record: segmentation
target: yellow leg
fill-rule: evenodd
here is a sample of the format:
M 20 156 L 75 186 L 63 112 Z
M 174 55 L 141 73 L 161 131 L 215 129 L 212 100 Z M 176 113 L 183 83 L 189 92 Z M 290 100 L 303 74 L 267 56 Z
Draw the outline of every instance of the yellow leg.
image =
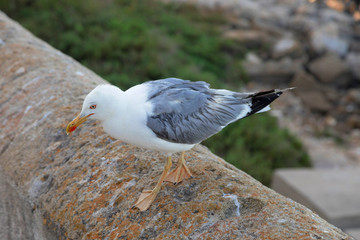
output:
M 184 157 L 184 152 L 182 152 L 179 162 L 176 168 L 168 174 L 164 180 L 165 181 L 171 182 L 175 184 L 179 183 L 185 179 L 191 178 L 192 176 L 192 175 L 186 164 Z
M 137 202 L 135 203 L 134 207 L 136 207 L 140 209 L 140 211 L 144 211 L 148 209 L 153 201 L 154 201 L 157 195 L 161 188 L 161 184 L 163 183 L 164 179 L 167 175 L 172 165 L 172 161 L 170 155 L 167 159 L 167 162 L 165 166 L 162 174 L 158 182 L 153 190 L 145 190 L 141 193 L 139 198 Z

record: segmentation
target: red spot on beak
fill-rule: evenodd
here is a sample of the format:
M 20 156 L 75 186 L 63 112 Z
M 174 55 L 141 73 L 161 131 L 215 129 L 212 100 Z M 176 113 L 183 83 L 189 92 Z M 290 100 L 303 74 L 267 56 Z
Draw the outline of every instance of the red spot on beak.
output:
M 84 117 L 80 117 L 80 115 L 79 115 L 73 120 L 69 123 L 66 129 L 66 133 L 69 135 L 70 134 L 80 125 L 87 120 L 87 119 L 90 115 L 94 115 L 93 114 L 89 114 L 89 115 Z

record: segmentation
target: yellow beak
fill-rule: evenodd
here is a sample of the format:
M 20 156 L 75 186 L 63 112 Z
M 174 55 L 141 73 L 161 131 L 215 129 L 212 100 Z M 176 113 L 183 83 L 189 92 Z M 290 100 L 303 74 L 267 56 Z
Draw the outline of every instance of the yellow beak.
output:
M 67 135 L 71 135 L 72 132 L 80 125 L 87 120 L 87 119 L 91 114 L 88 115 L 83 117 L 80 117 L 80 114 L 68 124 L 66 130 Z

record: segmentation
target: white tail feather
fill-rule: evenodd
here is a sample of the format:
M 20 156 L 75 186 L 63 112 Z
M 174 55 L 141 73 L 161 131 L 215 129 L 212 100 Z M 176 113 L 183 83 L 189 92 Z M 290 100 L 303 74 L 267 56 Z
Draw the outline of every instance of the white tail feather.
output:
M 265 107 L 264 108 L 257 112 L 255 113 L 260 113 L 268 111 L 272 108 L 269 107 L 271 106 L 269 105 Z

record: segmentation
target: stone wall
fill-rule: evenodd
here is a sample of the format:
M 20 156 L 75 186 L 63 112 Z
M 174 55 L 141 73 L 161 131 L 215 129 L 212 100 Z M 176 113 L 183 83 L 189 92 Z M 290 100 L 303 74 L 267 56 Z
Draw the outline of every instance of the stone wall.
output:
M 236 239 L 348 239 L 351 238 L 301 205 L 284 197 L 265 187 L 251 177 L 230 165 L 200 145 L 187 153 L 186 159 L 195 177 L 178 185 L 166 184 L 149 210 L 142 212 L 132 208 L 141 191 L 155 183 L 163 168 L 164 158 L 159 154 L 134 147 L 108 137 L 95 122 L 86 123 L 70 137 L 65 134 L 66 125 L 80 109 L 83 96 L 98 84 L 104 81 L 72 59 L 33 36 L 16 23 L 0 12 L 0 128 L 0 167 L 7 177 L 12 186 L 32 208 L 32 213 L 40 217 L 46 229 L 52 230 L 57 239 Z

